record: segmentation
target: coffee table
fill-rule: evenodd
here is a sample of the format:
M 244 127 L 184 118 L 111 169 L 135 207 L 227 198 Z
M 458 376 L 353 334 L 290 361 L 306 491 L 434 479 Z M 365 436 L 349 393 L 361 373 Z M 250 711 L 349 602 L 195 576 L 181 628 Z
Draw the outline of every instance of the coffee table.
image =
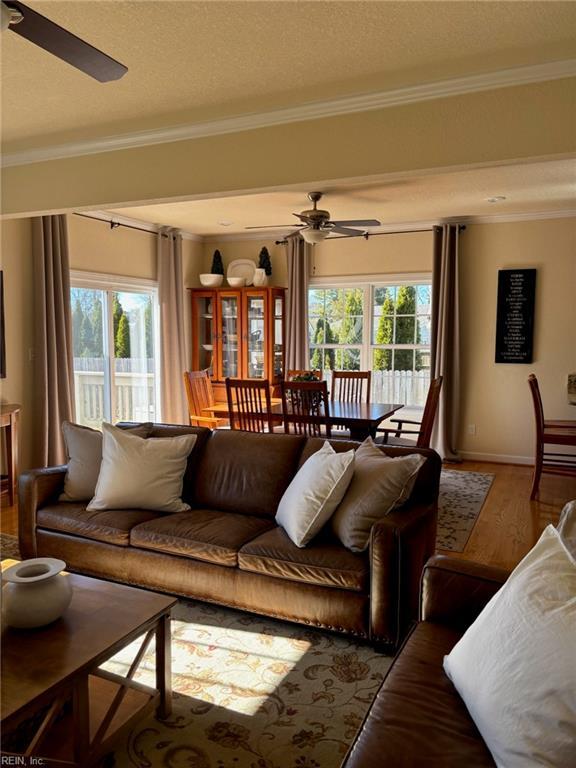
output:
M 64 574 L 73 582 L 72 602 L 63 617 L 45 628 L 22 630 L 3 627 L 1 641 L 2 684 L 1 697 L 2 733 L 9 734 L 24 723 L 34 723 L 28 744 L 23 753 L 28 756 L 28 764 L 54 765 L 86 768 L 95 764 L 111 751 L 113 743 L 139 719 L 156 709 L 158 717 L 165 718 L 171 713 L 171 653 L 170 612 L 177 599 L 153 592 L 73 574 Z M 98 667 L 143 634 L 143 641 L 125 677 Z M 132 679 L 153 637 L 156 637 L 156 689 L 146 686 Z

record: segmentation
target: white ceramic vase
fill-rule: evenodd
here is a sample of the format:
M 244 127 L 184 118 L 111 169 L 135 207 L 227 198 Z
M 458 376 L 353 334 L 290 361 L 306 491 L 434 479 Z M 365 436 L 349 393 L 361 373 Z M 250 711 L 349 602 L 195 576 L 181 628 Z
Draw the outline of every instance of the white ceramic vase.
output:
M 262 268 L 256 268 L 254 272 L 254 276 L 253 281 L 254 286 L 267 286 L 268 278 L 264 269 Z
M 20 628 L 31 628 L 44 626 L 58 619 L 68 609 L 72 596 L 72 588 L 69 575 L 60 573 L 67 567 L 64 561 L 52 558 L 35 558 L 23 561 L 5 570 L 2 574 L 2 618 L 5 625 Z

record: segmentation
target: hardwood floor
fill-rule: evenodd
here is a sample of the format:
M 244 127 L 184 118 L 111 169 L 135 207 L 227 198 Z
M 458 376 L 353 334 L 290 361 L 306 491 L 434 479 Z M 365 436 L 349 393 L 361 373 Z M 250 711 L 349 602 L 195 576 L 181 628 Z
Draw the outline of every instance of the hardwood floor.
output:
M 495 477 L 485 503 L 463 552 L 459 553 L 441 552 L 447 555 L 505 568 L 512 569 L 533 546 L 548 523 L 556 524 L 562 509 L 566 502 L 576 497 L 576 479 L 563 476 L 543 475 L 540 485 L 539 498 L 533 502 L 529 500 L 532 477 L 532 467 L 481 462 L 466 461 L 458 465 L 450 465 L 450 469 L 493 473 Z
M 541 482 L 539 500 L 529 501 L 532 472 L 532 467 L 468 461 L 458 465 L 449 465 L 449 469 L 485 472 L 494 474 L 495 478 L 485 503 L 463 553 L 441 552 L 447 555 L 512 569 L 534 544 L 548 523 L 556 524 L 561 510 L 566 502 L 576 497 L 576 479 L 568 477 L 544 475 Z M 17 535 L 17 507 L 5 507 L 3 498 L 0 519 L 0 531 Z

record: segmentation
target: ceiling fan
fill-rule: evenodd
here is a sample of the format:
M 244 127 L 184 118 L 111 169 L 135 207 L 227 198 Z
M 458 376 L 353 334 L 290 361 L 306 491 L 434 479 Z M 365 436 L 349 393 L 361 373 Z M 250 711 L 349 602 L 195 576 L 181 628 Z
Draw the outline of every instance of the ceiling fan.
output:
M 310 192 L 307 197 L 313 204 L 313 208 L 294 214 L 303 224 L 276 225 L 274 228 L 289 226 L 299 227 L 299 231 L 306 242 L 314 244 L 323 240 L 330 234 L 335 233 L 350 237 L 366 235 L 366 228 L 380 226 L 381 222 L 375 219 L 353 220 L 331 220 L 329 211 L 316 208 L 323 195 L 321 192 Z M 246 229 L 272 228 L 272 225 L 260 227 L 247 227 Z M 362 229 L 354 229 L 349 227 L 362 227 Z
M 6 28 L 25 38 L 92 77 L 100 82 L 106 82 L 119 79 L 128 71 L 127 67 L 32 9 L 17 0 L 1 0 L 1 27 L 3 32 Z

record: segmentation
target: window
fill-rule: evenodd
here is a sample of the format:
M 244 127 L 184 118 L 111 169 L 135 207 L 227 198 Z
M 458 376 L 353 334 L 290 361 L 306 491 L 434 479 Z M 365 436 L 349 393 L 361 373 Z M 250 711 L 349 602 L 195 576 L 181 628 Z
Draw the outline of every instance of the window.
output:
M 430 381 L 430 318 L 431 282 L 428 275 L 418 279 L 386 281 L 375 279 L 369 283 L 360 285 L 313 285 L 309 290 L 309 324 L 310 368 L 325 370 L 372 370 L 372 397 L 374 401 L 403 403 L 409 405 L 424 405 Z
M 155 286 L 149 281 L 134 283 L 115 278 L 74 273 L 72 277 L 71 300 L 76 415 L 77 422 L 86 426 L 99 428 L 103 421 L 149 421 L 160 420 L 159 403 L 157 293 Z
M 360 370 L 361 364 L 364 322 L 364 291 L 360 288 L 334 288 L 316 289 L 309 290 L 309 339 L 311 358 L 310 364 L 312 369 Z

